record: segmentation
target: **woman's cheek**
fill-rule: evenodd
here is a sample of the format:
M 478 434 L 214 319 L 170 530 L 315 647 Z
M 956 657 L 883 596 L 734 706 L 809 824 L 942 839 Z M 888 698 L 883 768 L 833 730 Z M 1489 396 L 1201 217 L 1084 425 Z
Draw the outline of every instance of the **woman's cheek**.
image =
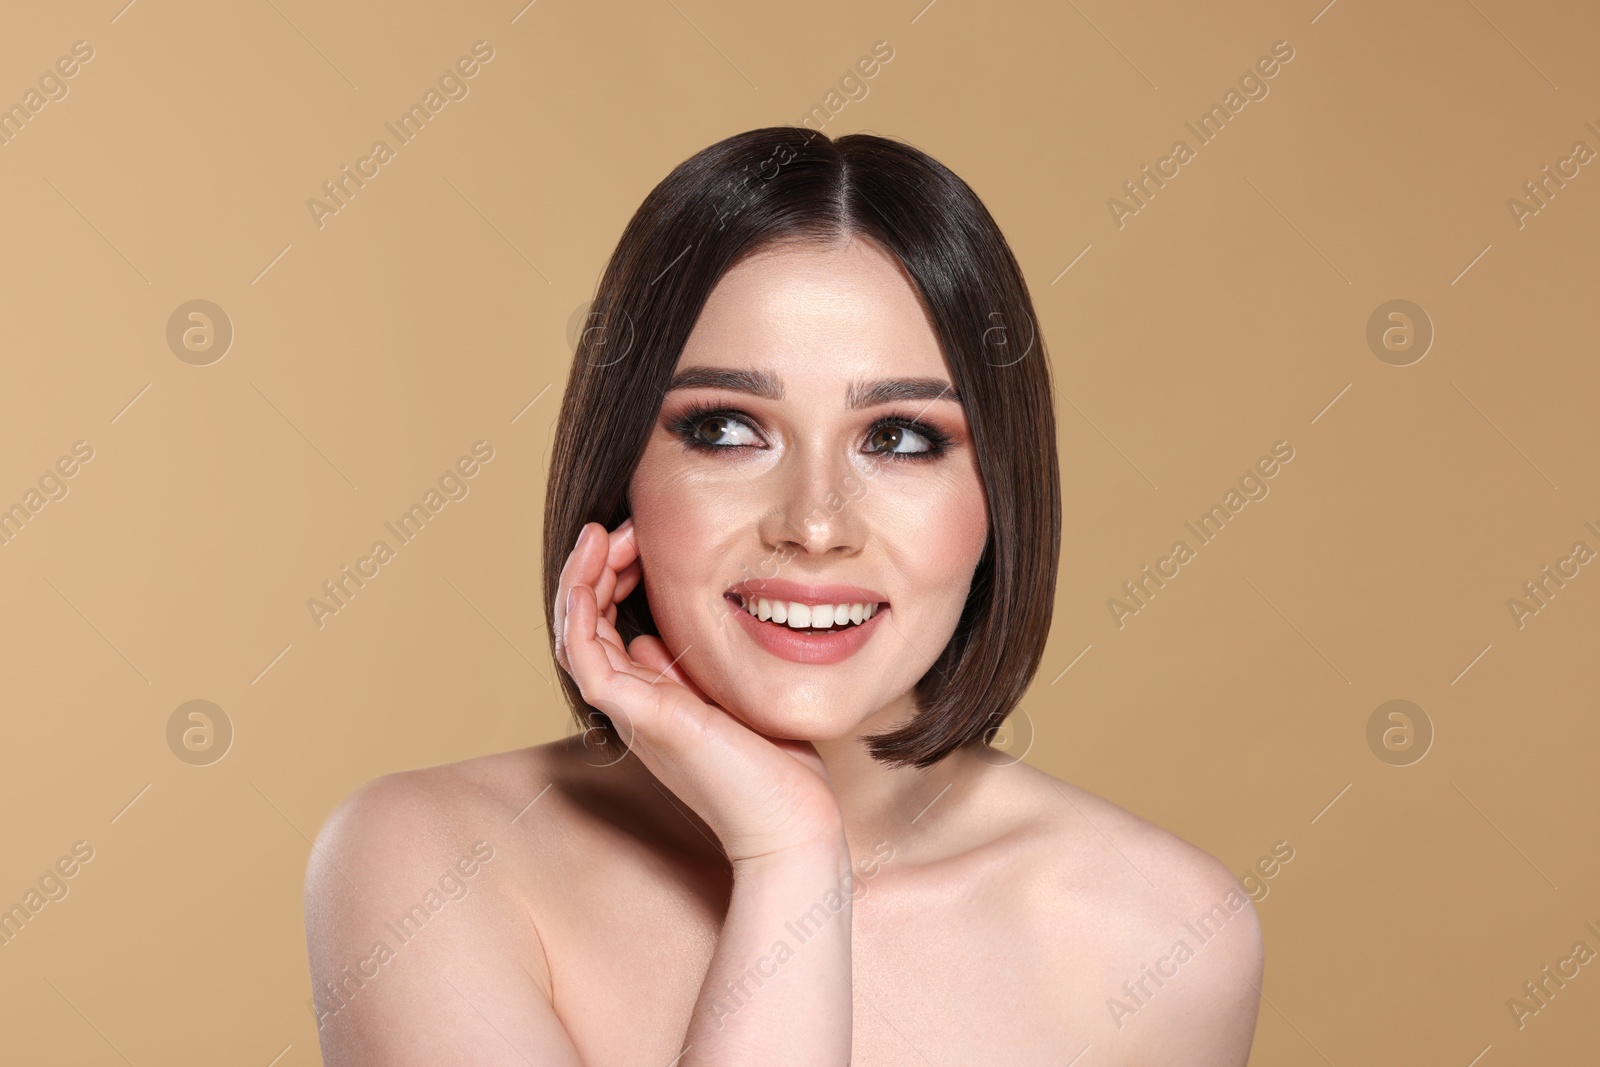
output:
M 956 533 L 954 550 L 967 560 L 968 565 L 975 568 L 989 536 L 989 516 L 987 495 L 975 459 L 969 455 L 969 460 L 952 479 L 953 517 L 952 531 Z
M 674 468 L 647 452 L 630 483 L 628 497 L 641 555 L 648 564 L 649 556 L 675 552 L 677 547 L 692 543 L 698 532 L 696 524 L 705 521 L 705 492 L 680 468 Z M 668 562 L 663 558 L 656 561 L 658 567 Z
M 942 476 L 919 487 L 918 500 L 905 502 L 896 510 L 915 526 L 930 561 L 936 560 L 939 568 L 975 567 L 987 540 L 989 521 L 987 498 L 974 466 L 951 466 Z

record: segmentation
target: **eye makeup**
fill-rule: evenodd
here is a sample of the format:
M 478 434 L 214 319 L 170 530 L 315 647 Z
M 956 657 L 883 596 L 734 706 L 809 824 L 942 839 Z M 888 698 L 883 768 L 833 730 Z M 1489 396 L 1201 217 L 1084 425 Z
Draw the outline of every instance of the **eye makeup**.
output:
M 722 404 L 707 402 L 692 405 L 668 421 L 667 428 L 690 449 L 697 452 L 707 453 L 754 446 L 714 444 L 705 440 L 698 431 L 714 419 L 722 419 L 755 430 L 756 421 L 743 412 Z M 911 433 L 926 440 L 928 448 L 915 451 L 901 451 L 878 449 L 865 449 L 868 454 L 899 460 L 926 461 L 941 457 L 953 443 L 951 435 L 930 424 L 908 415 L 893 413 L 877 418 L 867 430 L 868 442 L 885 429 Z

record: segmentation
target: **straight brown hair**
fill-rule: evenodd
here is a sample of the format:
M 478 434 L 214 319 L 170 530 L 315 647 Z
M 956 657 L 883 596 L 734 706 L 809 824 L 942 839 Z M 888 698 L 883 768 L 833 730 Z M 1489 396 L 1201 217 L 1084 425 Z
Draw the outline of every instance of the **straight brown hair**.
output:
M 578 344 L 556 427 L 549 469 L 543 534 L 544 606 L 554 655 L 555 600 L 561 571 L 583 524 L 594 520 L 612 530 L 630 515 L 626 493 L 691 330 L 717 281 L 739 261 L 778 242 L 870 238 L 900 261 L 919 293 L 966 411 L 990 514 L 989 537 L 956 629 L 942 653 L 913 689 L 918 713 L 903 727 L 867 739 L 872 757 L 891 765 L 931 766 L 963 745 L 987 743 L 1022 698 L 1042 658 L 1051 622 L 1060 544 L 1061 508 L 1050 368 L 1025 280 L 999 228 L 975 193 L 953 172 L 914 146 L 868 133 L 831 138 L 806 128 L 778 126 L 732 135 L 683 161 L 649 193 L 628 223 L 604 271 Z M 564 694 L 587 741 L 616 752 L 622 743 L 605 714 L 587 704 L 569 673 L 558 671 Z M 617 628 L 625 643 L 644 633 L 658 636 L 642 583 L 617 607 Z

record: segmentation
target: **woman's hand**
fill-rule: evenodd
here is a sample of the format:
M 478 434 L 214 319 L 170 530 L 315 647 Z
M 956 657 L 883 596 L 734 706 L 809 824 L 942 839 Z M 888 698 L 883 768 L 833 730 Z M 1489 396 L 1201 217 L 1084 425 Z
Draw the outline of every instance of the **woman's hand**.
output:
M 629 747 L 662 784 L 695 810 L 717 835 L 734 868 L 733 892 L 718 940 L 685 1034 L 680 1067 L 738 1062 L 842 1063 L 849 1060 L 853 1027 L 851 969 L 849 858 L 839 807 L 822 761 L 810 743 L 766 738 L 712 703 L 655 637 L 639 636 L 626 649 L 616 628 L 616 607 L 644 578 L 631 519 L 608 534 L 600 523 L 586 523 L 563 569 L 557 592 L 556 655 L 590 705 L 608 714 Z M 730 1001 L 727 992 L 785 932 L 790 916 L 831 915 L 756 996 Z
M 710 701 L 655 636 L 638 636 L 625 648 L 616 627 L 617 607 L 642 580 L 642 569 L 631 517 L 608 534 L 600 523 L 586 523 L 562 571 L 556 598 L 555 642 L 557 663 L 574 678 L 586 702 L 608 714 L 625 742 L 657 779 L 698 813 L 715 832 L 736 869 L 772 858 L 843 847 L 842 818 L 824 765 L 810 742 L 774 739 L 759 734 Z

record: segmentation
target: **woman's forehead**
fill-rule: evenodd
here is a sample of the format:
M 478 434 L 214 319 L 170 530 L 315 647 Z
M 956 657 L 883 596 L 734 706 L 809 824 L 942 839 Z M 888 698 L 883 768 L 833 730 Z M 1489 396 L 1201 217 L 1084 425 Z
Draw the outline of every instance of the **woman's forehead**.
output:
M 738 264 L 720 279 L 696 322 L 679 361 L 679 368 L 706 366 L 728 368 L 765 367 L 786 380 L 799 375 L 858 378 L 864 376 L 945 375 L 944 360 L 922 304 L 896 260 L 863 241 L 827 247 L 797 246 L 761 253 Z

